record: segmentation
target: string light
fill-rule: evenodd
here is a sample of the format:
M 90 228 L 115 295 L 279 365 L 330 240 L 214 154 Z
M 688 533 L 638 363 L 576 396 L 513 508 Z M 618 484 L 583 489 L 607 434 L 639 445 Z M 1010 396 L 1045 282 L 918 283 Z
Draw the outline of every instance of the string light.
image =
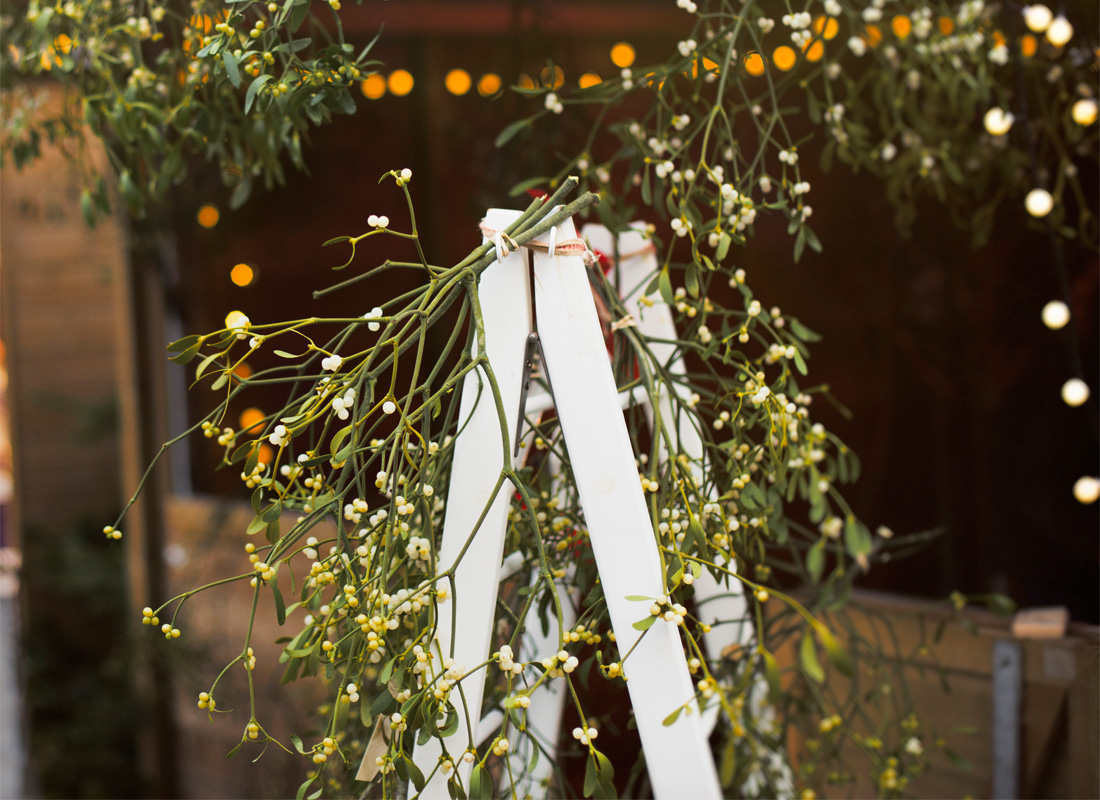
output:
M 635 51 L 632 45 L 626 42 L 619 42 L 613 46 L 610 52 L 610 56 L 613 63 L 620 68 L 624 68 L 632 66 L 635 60 Z
M 208 203 L 201 206 L 197 213 L 197 222 L 202 228 L 210 229 L 217 225 L 220 219 L 220 212 L 216 206 Z
M 1067 305 L 1063 302 L 1059 300 L 1054 300 L 1047 303 L 1042 310 L 1042 320 L 1045 325 L 1052 330 L 1058 330 L 1064 327 L 1068 322 L 1070 318 L 1070 311 Z
M 448 92 L 457 96 L 461 96 L 468 93 L 472 85 L 472 80 L 468 72 L 460 68 L 456 68 L 449 71 L 445 77 L 444 83 Z
M 1029 214 L 1036 218 L 1042 218 L 1048 215 L 1052 211 L 1054 202 L 1051 194 L 1044 189 L 1038 188 L 1029 192 L 1025 199 L 1025 206 Z
M 1050 43 L 1057 47 L 1061 47 L 1068 43 L 1072 38 L 1074 33 L 1074 29 L 1072 25 L 1065 17 L 1060 15 L 1052 21 L 1046 31 L 1046 37 Z
M 487 73 L 482 75 L 478 82 L 478 93 L 483 97 L 491 97 L 496 95 L 501 90 L 502 84 L 501 78 L 496 73 Z
M 387 87 L 390 93 L 399 97 L 407 95 L 411 92 L 414 86 L 414 80 L 412 75 L 407 70 L 399 69 L 392 72 L 387 81 Z
M 1084 98 L 1077 101 L 1073 106 L 1071 112 L 1073 120 L 1079 125 L 1086 127 L 1096 122 L 1100 109 L 1096 100 L 1092 98 Z
M 1088 399 L 1090 395 L 1090 390 L 1087 384 L 1079 378 L 1071 378 L 1065 382 L 1061 391 L 1061 395 L 1064 402 L 1071 407 L 1078 407 L 1084 404 Z
M 1100 496 L 1100 478 L 1089 476 L 1083 476 L 1074 483 L 1073 492 L 1076 499 L 1083 504 L 1090 504 L 1097 501 Z
M 994 136 L 1002 136 L 1008 133 L 1012 126 L 1015 119 L 1014 115 L 998 107 L 993 107 L 988 110 L 984 116 L 984 126 L 988 133 Z
M 365 78 L 360 85 L 360 89 L 363 95 L 369 99 L 378 99 L 386 94 L 386 81 L 384 77 L 377 73 L 373 73 Z
M 782 71 L 788 71 L 795 65 L 796 59 L 796 55 L 794 51 L 791 47 L 785 45 L 781 45 L 774 50 L 772 56 L 773 62 L 778 69 Z
M 250 285 L 253 281 L 255 277 L 255 271 L 248 263 L 238 263 L 230 270 L 230 279 L 236 286 L 243 287 Z
M 1040 4 L 1024 6 L 1022 13 L 1026 26 L 1032 31 L 1036 33 L 1042 33 L 1048 29 L 1053 19 L 1053 14 L 1047 6 Z

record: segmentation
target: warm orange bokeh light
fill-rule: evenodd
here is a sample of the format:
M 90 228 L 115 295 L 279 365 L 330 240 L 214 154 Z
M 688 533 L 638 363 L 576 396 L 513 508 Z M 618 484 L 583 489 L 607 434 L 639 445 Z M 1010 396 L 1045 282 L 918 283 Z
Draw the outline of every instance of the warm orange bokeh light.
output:
M 275 452 L 271 445 L 263 442 L 260 446 L 258 454 L 258 461 L 266 465 L 270 464 L 274 458 Z
M 1030 58 L 1037 52 L 1037 41 L 1036 37 L 1030 34 L 1026 34 L 1021 38 L 1020 45 L 1022 56 Z
M 234 369 L 233 374 L 238 378 L 242 380 L 248 379 L 252 374 L 252 368 L 246 363 L 241 363 Z
M 619 42 L 613 46 L 610 52 L 610 57 L 615 66 L 620 68 L 624 68 L 632 66 L 635 60 L 636 55 L 633 46 L 626 42 Z
M 412 75 L 407 70 L 399 69 L 391 73 L 388 79 L 387 84 L 389 92 L 398 97 L 405 96 L 411 92 L 414 86 L 414 80 Z
M 239 421 L 239 427 L 243 433 L 258 433 L 266 415 L 258 408 L 252 407 L 246 409 L 240 414 Z
M 527 73 L 521 73 L 518 79 L 518 87 L 525 89 L 532 89 L 536 88 L 533 80 Z
M 581 89 L 585 89 L 602 83 L 602 78 L 598 75 L 594 73 L 583 73 L 578 80 L 578 84 Z
M 883 35 L 881 29 L 875 25 L 868 25 L 864 31 L 864 38 L 868 45 L 873 48 L 878 46 L 878 44 L 882 41 Z
M 955 26 L 954 20 L 949 17 L 943 16 L 938 19 L 938 26 L 942 35 L 947 36 L 951 34 L 954 30 Z
M 839 24 L 836 18 L 819 15 L 814 20 L 812 26 L 813 32 L 827 40 L 835 38 L 839 31 Z
M 543 68 L 540 73 L 540 80 L 544 86 L 547 86 L 553 89 L 558 89 L 564 84 L 564 73 L 560 67 L 554 65 L 552 73 L 549 67 Z
M 805 56 L 808 61 L 815 62 L 819 61 L 823 58 L 825 50 L 823 40 L 817 39 L 811 42 L 805 52 Z
M 448 92 L 453 95 L 460 96 L 467 94 L 472 86 L 472 79 L 468 72 L 462 69 L 457 68 L 449 71 L 445 77 L 445 86 Z
M 483 97 L 491 97 L 496 95 L 501 90 L 502 84 L 502 80 L 499 75 L 492 73 L 486 73 L 479 79 L 478 86 L 478 93 Z
M 204 228 L 209 229 L 217 225 L 220 219 L 220 213 L 217 207 L 212 204 L 204 204 L 197 212 L 197 223 Z
M 905 39 L 911 33 L 912 25 L 910 18 L 905 15 L 896 15 L 891 22 L 891 28 L 896 37 L 900 39 Z
M 765 65 L 763 57 L 758 52 L 753 52 L 746 55 L 743 62 L 746 70 L 750 75 L 757 76 L 763 75 L 765 70 Z
M 782 71 L 789 71 L 794 65 L 796 61 L 796 55 L 793 49 L 785 44 L 776 48 L 773 52 L 773 62 L 778 69 Z
M 367 76 L 361 83 L 360 87 L 362 94 L 369 99 L 378 99 L 385 95 L 386 91 L 386 81 L 384 77 L 379 74 L 375 73 Z
M 252 267 L 245 263 L 238 263 L 231 269 L 230 276 L 231 281 L 236 285 L 242 287 L 248 286 L 254 279 L 255 273 Z

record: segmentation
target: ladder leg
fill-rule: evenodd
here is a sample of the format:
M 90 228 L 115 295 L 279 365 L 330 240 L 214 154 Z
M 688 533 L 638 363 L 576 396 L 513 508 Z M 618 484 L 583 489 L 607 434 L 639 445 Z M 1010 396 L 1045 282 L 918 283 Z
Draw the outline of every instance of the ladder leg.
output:
M 535 295 L 539 326 L 560 418 L 618 646 L 623 655 L 638 643 L 624 667 L 639 732 L 646 752 L 651 783 L 658 798 L 709 798 L 721 796 L 716 772 L 699 714 L 681 714 L 673 725 L 663 726 L 664 717 L 695 695 L 677 628 L 660 620 L 642 636 L 631 625 L 648 614 L 647 604 L 627 601 L 626 595 L 661 596 L 664 582 L 652 527 L 641 490 L 634 458 L 583 263 L 579 258 L 535 254 Z M 559 237 L 574 237 L 571 221 L 559 227 Z
M 521 251 L 490 267 L 481 278 L 479 294 L 484 321 L 487 353 L 499 385 L 507 421 L 503 443 L 500 420 L 491 390 L 480 371 L 470 372 L 464 380 L 459 419 L 469 421 L 456 441 L 438 563 L 447 569 L 455 562 L 483 511 L 491 501 L 490 509 L 456 569 L 454 597 L 438 607 L 438 644 L 431 647 L 437 661 L 453 651 L 454 661 L 470 669 L 489 657 L 505 531 L 512 488 L 507 482 L 493 499 L 490 495 L 503 467 L 503 447 L 511 448 L 514 439 L 515 411 L 518 406 L 526 337 L 531 327 L 526 251 Z M 456 731 L 445 743 L 467 786 L 470 768 L 459 760 L 466 749 L 479 743 L 468 741 L 466 715 L 475 733 L 480 721 L 485 673 L 479 672 L 462 682 L 462 693 L 452 689 L 450 700 L 463 718 Z M 413 758 L 426 776 L 436 769 L 442 749 L 438 738 L 416 748 Z M 437 770 L 420 796 L 426 798 L 448 798 L 447 777 Z M 488 225 L 498 230 L 504 229 L 519 213 L 494 209 L 488 214 Z M 452 612 L 457 624 L 452 628 Z

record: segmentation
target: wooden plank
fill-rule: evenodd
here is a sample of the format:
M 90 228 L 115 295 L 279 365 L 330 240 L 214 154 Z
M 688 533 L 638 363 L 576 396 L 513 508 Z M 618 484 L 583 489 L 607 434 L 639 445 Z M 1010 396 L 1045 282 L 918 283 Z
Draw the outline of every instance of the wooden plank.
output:
M 671 725 L 663 725 L 663 719 L 683 703 L 693 704 L 694 690 L 677 626 L 659 619 L 642 637 L 632 624 L 648 615 L 647 605 L 625 599 L 631 595 L 656 598 L 663 594 L 664 578 L 630 440 L 583 262 L 576 256 L 553 256 L 536 251 L 532 255 L 534 266 L 533 287 L 537 318 L 561 427 L 570 459 L 619 652 L 634 652 L 624 663 L 627 686 L 643 747 L 651 756 L 646 765 L 656 798 L 721 796 L 717 774 L 699 713 L 681 714 Z M 577 236 L 571 219 L 556 227 L 558 242 Z

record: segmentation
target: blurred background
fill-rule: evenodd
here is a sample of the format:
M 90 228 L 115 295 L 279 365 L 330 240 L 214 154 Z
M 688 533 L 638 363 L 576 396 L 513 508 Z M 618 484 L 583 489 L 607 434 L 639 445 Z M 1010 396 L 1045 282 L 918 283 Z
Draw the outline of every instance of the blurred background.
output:
M 186 333 L 218 329 L 233 310 L 261 322 L 315 315 L 358 316 L 401 287 L 392 278 L 312 300 L 311 292 L 333 284 L 346 254 L 321 242 L 363 232 L 370 213 L 405 220 L 400 194 L 378 176 L 407 166 L 427 257 L 437 264 L 453 264 L 479 243 L 478 222 L 487 208 L 526 205 L 508 190 L 530 176 L 554 174 L 590 122 L 570 113 L 499 150 L 493 140 L 504 126 L 540 107 L 508 87 L 590 81 L 662 59 L 685 33 L 687 16 L 670 2 L 407 2 L 347 6 L 341 13 L 350 42 L 364 44 L 386 25 L 373 53 L 385 66 L 362 83 L 358 113 L 309 134 L 308 174 L 288 173 L 285 187 L 256 193 L 243 209 L 232 212 L 216 166 L 199 167 L 153 223 L 130 224 L 118 216 L 90 231 L 78 208 L 79 187 L 63 157 L 53 152 L 29 170 L 0 172 L 0 288 L 3 436 L 0 440 L 3 627 L 3 797 L 260 797 L 292 794 L 303 768 L 297 760 L 272 752 L 253 767 L 222 759 L 240 736 L 239 725 L 196 712 L 193 699 L 239 648 L 241 626 L 227 610 L 250 597 L 230 590 L 198 597 L 184 608 L 182 640 L 168 644 L 138 625 L 140 608 L 241 568 L 248 499 L 235 473 L 213 470 L 222 449 L 202 437 L 180 444 L 154 472 L 118 543 L 102 537 L 163 441 L 188 427 L 206 407 L 205 389 L 187 392 L 190 371 L 165 361 L 164 344 Z M 942 207 L 929 202 L 906 237 L 900 234 L 877 180 L 839 165 L 822 174 L 811 142 L 801 160 L 814 188 L 814 227 L 825 247 L 793 264 L 785 222 L 761 217 L 754 240 L 735 257 L 764 306 L 778 305 L 824 336 L 812 351 L 810 378 L 830 386 L 837 405 L 815 404 L 814 414 L 861 456 L 862 478 L 845 492 L 861 519 L 902 533 L 941 530 L 920 553 L 873 569 L 859 585 L 904 597 L 942 599 L 950 593 L 1006 593 L 1022 607 L 1064 606 L 1094 671 L 1100 575 L 1100 507 L 1075 500 L 1073 482 L 1099 470 L 1096 400 L 1073 409 L 1060 399 L 1061 384 L 1080 370 L 1097 393 L 1100 268 L 1096 254 L 1067 242 L 1058 254 L 1040 223 L 1027 224 L 1011 202 L 1002 208 L 987 246 L 975 250 Z M 287 731 L 314 700 L 306 686 L 286 705 L 272 673 L 267 688 L 278 730 Z M 1064 260 L 1074 325 L 1052 332 L 1039 319 L 1043 304 L 1064 294 L 1054 265 Z M 258 394 L 225 423 L 241 429 L 265 402 Z M 1071 693 L 1047 736 L 1069 738 Z M 279 632 L 272 619 L 260 633 L 273 664 Z M 385 257 L 377 246 L 357 254 L 361 266 Z M 981 794 L 986 775 L 962 790 Z M 1083 674 L 1060 679 L 1068 691 Z

